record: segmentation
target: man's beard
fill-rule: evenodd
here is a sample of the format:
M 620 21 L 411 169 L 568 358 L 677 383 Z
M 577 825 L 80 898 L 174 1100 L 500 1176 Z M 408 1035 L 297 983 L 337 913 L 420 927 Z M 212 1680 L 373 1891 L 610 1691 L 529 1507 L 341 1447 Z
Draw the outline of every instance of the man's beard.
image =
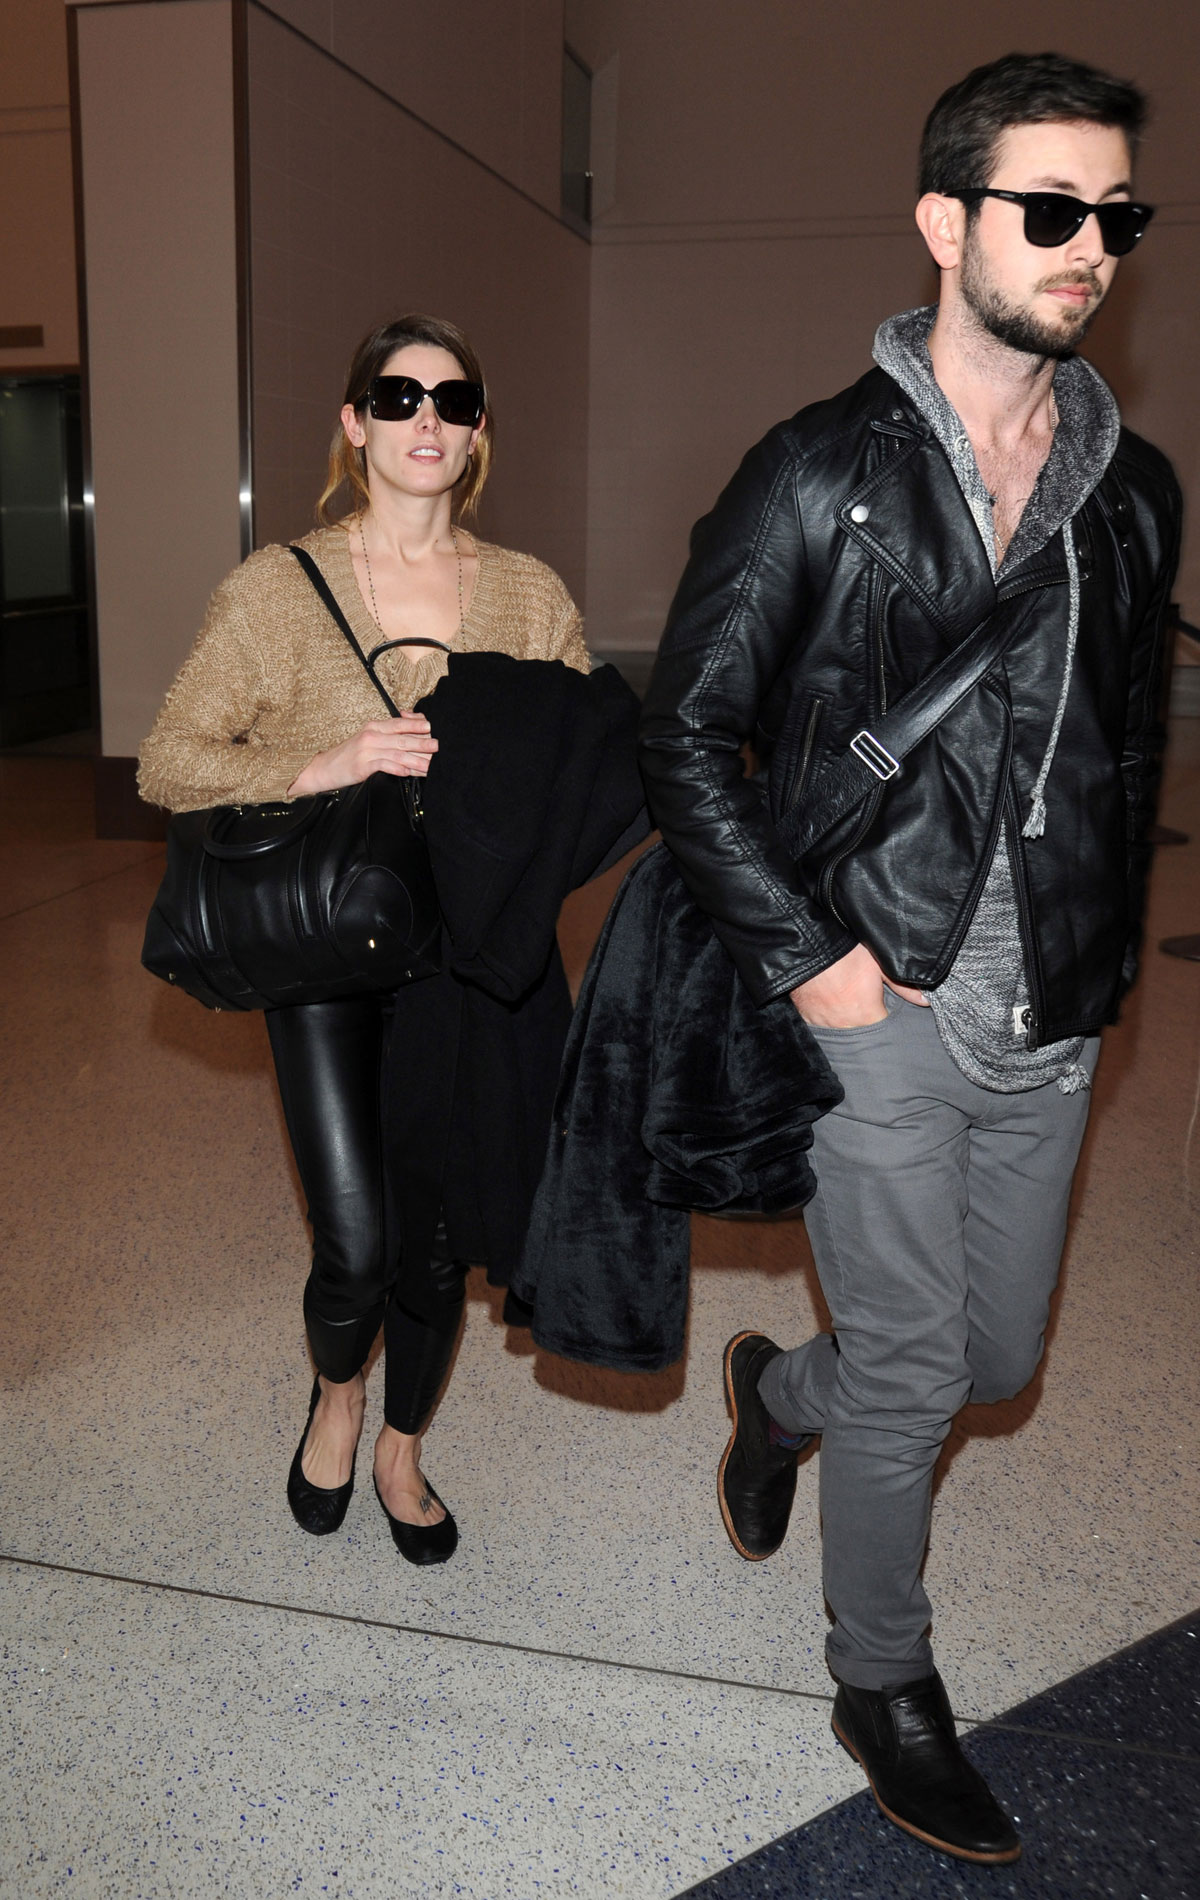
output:
M 1064 309 L 1060 320 L 1053 323 L 1040 319 L 1033 311 L 1007 302 L 1003 294 L 988 277 L 982 249 L 969 230 L 964 249 L 960 286 L 963 300 L 982 328 L 991 336 L 1016 351 L 1033 356 L 1060 360 L 1072 355 L 1087 334 L 1104 294 L 1099 280 L 1091 270 L 1062 271 L 1039 281 L 1033 288 L 1035 295 L 1047 288 L 1070 284 L 1087 285 L 1095 294 L 1093 303 L 1079 311 Z

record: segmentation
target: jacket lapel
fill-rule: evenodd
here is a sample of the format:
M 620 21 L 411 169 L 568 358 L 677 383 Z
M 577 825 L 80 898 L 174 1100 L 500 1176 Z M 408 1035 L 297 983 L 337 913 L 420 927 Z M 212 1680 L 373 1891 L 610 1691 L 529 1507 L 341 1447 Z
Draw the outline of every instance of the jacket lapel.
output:
M 997 594 L 991 566 L 974 519 L 943 450 L 932 437 L 924 436 L 907 441 L 841 501 L 835 512 L 838 524 L 909 593 L 929 619 L 953 644 L 965 636 L 995 607 Z

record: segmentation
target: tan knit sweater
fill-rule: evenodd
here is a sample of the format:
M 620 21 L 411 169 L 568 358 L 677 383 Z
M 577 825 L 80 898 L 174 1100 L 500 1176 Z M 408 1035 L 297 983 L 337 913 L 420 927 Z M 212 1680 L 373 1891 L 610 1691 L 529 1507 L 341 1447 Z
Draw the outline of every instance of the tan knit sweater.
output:
M 274 544 L 253 554 L 224 580 L 211 598 L 201 630 L 140 752 L 138 782 L 143 799 L 175 811 L 279 798 L 311 758 L 350 737 L 374 718 L 387 717 L 383 702 L 293 555 Z M 559 659 L 586 673 L 590 664 L 578 611 L 559 577 L 536 558 L 477 541 L 479 567 L 463 629 L 453 642 L 454 651 L 500 651 L 517 658 Z M 301 542 L 317 561 L 365 654 L 382 638 L 360 594 L 344 529 L 317 529 Z M 400 649 L 382 657 L 378 672 L 396 704 L 407 708 L 430 692 L 446 671 L 447 655 L 434 651 L 413 664 Z

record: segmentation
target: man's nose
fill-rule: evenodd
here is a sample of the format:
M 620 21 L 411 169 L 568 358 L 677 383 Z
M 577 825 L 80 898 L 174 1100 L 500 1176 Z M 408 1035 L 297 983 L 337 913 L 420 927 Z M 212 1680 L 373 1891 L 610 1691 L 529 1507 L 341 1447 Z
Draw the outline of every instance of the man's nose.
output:
M 1066 251 L 1067 262 L 1078 265 L 1086 265 L 1093 269 L 1098 267 L 1105 255 L 1103 238 L 1098 218 L 1095 212 L 1090 212 L 1077 233 L 1067 242 Z

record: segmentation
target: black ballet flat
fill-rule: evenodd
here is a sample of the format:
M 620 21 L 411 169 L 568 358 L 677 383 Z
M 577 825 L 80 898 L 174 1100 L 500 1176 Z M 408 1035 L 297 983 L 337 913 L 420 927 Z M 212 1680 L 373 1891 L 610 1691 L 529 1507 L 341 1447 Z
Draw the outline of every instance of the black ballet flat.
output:
M 386 1507 L 375 1481 L 376 1496 L 387 1518 L 396 1548 L 407 1561 L 416 1565 L 429 1565 L 445 1562 L 453 1555 L 458 1543 L 457 1522 L 427 1480 L 426 1487 L 430 1496 L 446 1510 L 446 1516 L 433 1525 L 411 1525 L 395 1518 Z
M 329 1535 L 337 1531 L 343 1523 L 354 1488 L 355 1469 L 353 1461 L 350 1477 L 344 1484 L 331 1488 L 315 1487 L 302 1472 L 302 1461 L 308 1434 L 320 1395 L 320 1376 L 314 1382 L 306 1425 L 290 1467 L 287 1482 L 287 1499 L 294 1518 L 303 1530 L 315 1536 Z

